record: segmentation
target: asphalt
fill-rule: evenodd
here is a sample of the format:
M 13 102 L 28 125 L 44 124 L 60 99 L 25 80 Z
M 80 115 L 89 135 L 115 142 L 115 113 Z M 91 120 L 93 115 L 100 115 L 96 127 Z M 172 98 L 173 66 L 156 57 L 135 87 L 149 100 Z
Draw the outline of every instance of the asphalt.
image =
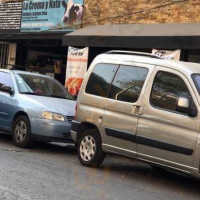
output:
M 178 174 L 171 172 L 159 172 L 153 169 L 148 165 L 143 163 L 114 156 L 107 156 L 102 166 L 97 169 L 86 168 L 80 165 L 73 145 L 65 145 L 59 146 L 50 144 L 38 143 L 31 149 L 21 149 L 13 146 L 11 137 L 0 135 L 0 200 L 31 200 L 87 200 L 200 200 L 200 181 Z

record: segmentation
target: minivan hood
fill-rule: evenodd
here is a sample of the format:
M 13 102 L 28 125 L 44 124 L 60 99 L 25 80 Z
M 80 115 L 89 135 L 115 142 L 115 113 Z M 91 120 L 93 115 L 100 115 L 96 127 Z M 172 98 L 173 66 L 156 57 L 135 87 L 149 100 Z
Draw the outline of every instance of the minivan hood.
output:
M 75 114 L 76 101 L 72 100 L 58 98 L 41 96 L 34 95 L 20 94 L 20 99 L 23 104 L 26 104 L 26 107 L 31 107 L 31 110 L 35 110 L 39 109 L 38 111 L 44 112 L 42 111 L 48 111 L 58 113 L 67 116 L 74 116 Z

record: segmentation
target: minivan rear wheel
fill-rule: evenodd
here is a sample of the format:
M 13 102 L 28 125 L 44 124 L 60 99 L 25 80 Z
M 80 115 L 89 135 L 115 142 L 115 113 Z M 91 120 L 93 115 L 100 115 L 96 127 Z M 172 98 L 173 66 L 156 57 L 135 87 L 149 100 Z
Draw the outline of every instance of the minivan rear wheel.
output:
M 100 166 L 103 161 L 105 157 L 105 153 L 102 150 L 102 144 L 100 136 L 97 130 L 93 129 L 88 129 L 80 136 L 77 149 L 78 151 L 78 156 L 80 161 L 84 166 L 91 167 L 96 167 Z
M 31 134 L 31 128 L 29 120 L 26 115 L 22 115 L 22 116 L 17 117 L 14 122 L 13 129 L 13 136 L 12 134 L 13 141 L 16 146 L 24 148 L 29 147 L 32 145 Z

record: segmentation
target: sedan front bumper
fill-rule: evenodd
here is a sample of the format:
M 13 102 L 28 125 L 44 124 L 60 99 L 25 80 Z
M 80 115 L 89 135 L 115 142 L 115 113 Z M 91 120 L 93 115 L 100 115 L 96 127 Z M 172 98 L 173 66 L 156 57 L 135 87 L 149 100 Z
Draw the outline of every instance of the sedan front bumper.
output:
M 59 121 L 50 120 L 38 118 L 30 118 L 31 129 L 32 137 L 37 140 L 43 141 L 54 142 L 52 141 L 59 142 L 72 142 L 70 131 L 71 131 L 71 123 L 70 123 L 66 121 L 65 122 Z

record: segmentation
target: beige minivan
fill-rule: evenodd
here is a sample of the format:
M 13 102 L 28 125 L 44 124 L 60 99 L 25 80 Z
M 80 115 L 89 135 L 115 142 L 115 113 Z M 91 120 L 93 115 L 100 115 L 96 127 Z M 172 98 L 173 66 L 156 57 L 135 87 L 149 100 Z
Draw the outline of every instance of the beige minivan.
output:
M 72 128 L 71 135 L 77 147 L 79 159 L 82 164 L 86 166 L 98 166 L 103 162 L 106 153 L 113 153 L 147 162 L 154 166 L 174 169 L 200 178 L 200 137 L 199 133 L 200 129 L 200 64 L 165 60 L 155 57 L 150 54 L 136 52 L 118 51 L 110 51 L 95 58 L 88 71 L 78 96 L 76 116 L 72 124 Z

